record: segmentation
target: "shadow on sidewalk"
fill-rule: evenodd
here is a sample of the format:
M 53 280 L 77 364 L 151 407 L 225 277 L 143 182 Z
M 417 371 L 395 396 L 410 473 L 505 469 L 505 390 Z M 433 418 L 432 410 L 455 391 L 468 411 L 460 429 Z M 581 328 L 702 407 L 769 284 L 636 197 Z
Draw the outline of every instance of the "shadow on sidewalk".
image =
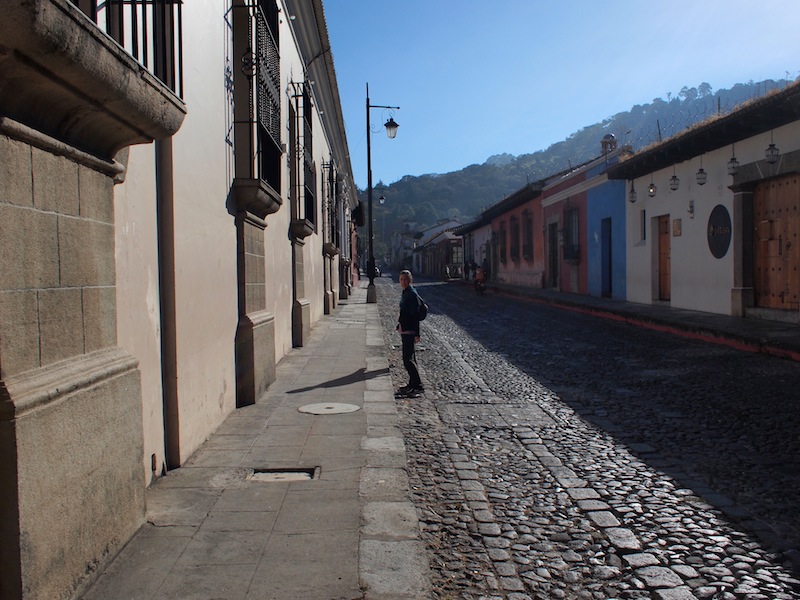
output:
M 302 393 L 321 388 L 331 388 L 344 386 L 374 378 L 379 376 L 386 375 L 390 372 L 388 368 L 371 371 L 367 373 L 366 368 L 361 368 L 350 374 L 328 381 L 315 385 L 286 391 L 290 394 Z

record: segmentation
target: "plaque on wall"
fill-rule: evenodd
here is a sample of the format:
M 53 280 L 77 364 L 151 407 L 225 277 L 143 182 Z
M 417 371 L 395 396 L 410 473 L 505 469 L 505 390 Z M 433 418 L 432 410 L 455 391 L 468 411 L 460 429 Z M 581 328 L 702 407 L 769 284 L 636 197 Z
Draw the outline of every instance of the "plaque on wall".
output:
M 709 216 L 707 232 L 708 245 L 711 252 L 714 257 L 719 259 L 726 255 L 730 244 L 732 232 L 731 221 L 728 210 L 722 205 L 716 205 Z

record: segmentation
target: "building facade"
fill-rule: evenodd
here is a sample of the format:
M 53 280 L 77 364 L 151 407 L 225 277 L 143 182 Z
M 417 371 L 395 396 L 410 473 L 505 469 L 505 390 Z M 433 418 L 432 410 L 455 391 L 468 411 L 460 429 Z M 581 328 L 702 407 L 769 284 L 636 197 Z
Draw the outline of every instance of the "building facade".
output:
M 457 261 L 460 257 L 460 250 L 453 252 L 452 248 L 454 241 L 451 236 L 443 235 L 456 229 L 461 223 L 454 220 L 442 219 L 433 226 L 405 237 L 407 241 L 412 241 L 412 262 L 411 269 L 413 274 L 434 278 L 442 278 L 444 273 L 444 267 L 452 262 L 454 255 Z M 457 248 L 462 247 L 460 238 L 454 242 Z M 441 244 L 436 243 L 437 239 Z
M 798 240 L 800 223 L 800 84 L 796 83 L 783 90 L 751 102 L 726 115 L 721 115 L 642 151 L 609 170 L 611 177 L 626 181 L 629 200 L 627 204 L 628 239 L 627 300 L 646 304 L 659 303 L 674 307 L 737 316 L 746 316 L 798 322 L 800 314 L 800 253 Z
M 493 282 L 515 286 L 541 288 L 544 269 L 542 241 L 542 215 L 541 204 L 542 182 L 537 182 L 526 186 L 484 211 L 483 215 L 490 225 L 491 236 L 484 259 L 475 262 L 489 272 L 488 276 Z
M 626 299 L 626 243 L 625 232 L 626 222 L 624 185 L 617 181 L 608 181 L 607 170 L 630 152 L 628 148 L 618 148 L 614 136 L 608 133 L 601 142 L 601 155 L 574 169 L 547 180 L 542 191 L 541 203 L 543 215 L 545 265 L 543 287 L 567 292 Z
M 624 299 L 626 270 L 625 234 L 626 214 L 624 183 L 608 179 L 607 170 L 630 152 L 627 148 L 617 148 L 615 137 L 609 134 L 602 141 L 602 152 L 599 157 L 578 166 L 527 185 L 484 211 L 479 219 L 458 229 L 457 233 L 463 237 L 467 259 L 488 267 L 490 279 L 495 285 L 534 289 L 555 289 L 560 291 Z
M 474 277 L 475 267 L 482 264 L 484 260 L 488 260 L 488 254 L 491 241 L 491 221 L 482 215 L 474 221 L 461 226 L 454 230 L 455 234 L 461 236 L 463 240 L 464 256 L 464 272 L 465 278 L 470 278 Z
M 485 211 L 478 220 L 461 228 L 467 253 L 478 251 L 469 236 L 488 226 L 491 237 L 488 255 L 493 284 L 535 289 L 539 287 L 711 313 L 800 323 L 800 130 L 800 81 L 709 120 L 633 154 L 626 148 L 605 148 L 600 158 L 539 182 L 540 191 L 524 199 L 524 188 Z M 525 263 L 526 210 L 534 225 L 540 215 L 542 245 L 533 244 L 533 261 Z
M 420 274 L 430 278 L 447 280 L 462 277 L 463 263 L 463 250 L 461 237 L 449 230 L 440 233 L 431 239 L 423 246 L 418 249 L 421 256 L 421 264 L 423 269 Z
M 5 3 L 0 38 L 7 51 L 0 61 L 0 443 L 4 465 L 0 471 L 0 598 L 67 598 L 130 538 L 144 519 L 144 488 L 169 469 L 181 466 L 235 407 L 254 403 L 274 379 L 275 366 L 293 347 L 305 345 L 312 326 L 357 284 L 353 214 L 357 203 L 322 1 L 261 0 L 123 1 L 14 0 Z

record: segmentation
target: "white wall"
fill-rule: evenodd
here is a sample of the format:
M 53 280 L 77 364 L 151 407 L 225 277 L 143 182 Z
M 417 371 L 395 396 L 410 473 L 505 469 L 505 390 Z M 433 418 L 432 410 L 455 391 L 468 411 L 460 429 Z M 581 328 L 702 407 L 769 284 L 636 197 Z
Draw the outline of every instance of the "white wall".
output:
M 189 9 L 183 11 L 184 97 L 189 114 L 173 140 L 176 314 L 181 463 L 187 459 L 236 406 L 235 339 L 238 316 L 237 293 L 237 253 L 235 220 L 226 203 L 231 183 L 232 150 L 225 142 L 232 111 L 224 87 L 229 30 L 225 21 L 227 0 L 193 0 Z M 150 482 L 150 456 L 155 453 L 158 469 L 164 462 L 163 396 L 161 379 L 160 322 L 156 213 L 155 146 L 131 147 L 125 182 L 115 187 L 119 344 L 139 360 L 143 386 L 145 455 L 143 467 Z M 266 217 L 265 244 L 266 309 L 275 316 L 275 361 L 280 361 L 292 348 L 292 246 L 289 236 L 292 208 L 289 202 L 289 164 L 283 159 L 283 203 L 279 211 Z M 305 298 L 309 300 L 312 326 L 324 315 L 324 264 L 322 252 L 322 164 L 331 160 L 319 113 L 314 115 L 314 161 L 317 167 L 318 229 L 298 249 L 304 257 Z M 287 123 L 292 91 L 289 82 L 303 83 L 303 66 L 285 9 L 280 18 L 282 120 Z
M 280 360 L 292 347 L 292 328 L 291 243 L 287 234 L 291 221 L 291 207 L 287 200 L 278 212 L 267 217 L 267 230 L 269 239 L 267 243 L 267 307 L 275 316 L 276 342 L 276 360 Z M 303 254 L 304 299 L 310 301 L 310 315 L 312 327 L 324 315 L 325 282 L 323 248 L 323 205 L 322 182 L 325 175 L 322 166 L 330 161 L 331 153 L 329 141 L 324 130 L 317 103 L 314 99 L 314 112 L 312 120 L 313 156 L 317 179 L 315 194 L 317 206 L 316 211 L 316 231 L 303 240 L 304 244 L 296 249 Z M 289 24 L 283 17 L 288 12 L 283 9 L 280 23 L 282 114 L 282 119 L 286 121 L 293 91 L 289 82 L 300 83 L 305 81 L 303 60 L 297 49 L 297 43 Z M 284 198 L 289 194 L 289 166 L 284 160 Z M 338 266 L 334 260 L 334 266 L 338 271 Z
M 637 203 L 627 205 L 628 239 L 627 270 L 627 300 L 648 304 L 658 300 L 658 217 L 669 215 L 670 238 L 671 298 L 670 305 L 674 307 L 729 314 L 731 307 L 730 291 L 733 284 L 733 255 L 731 247 L 723 258 L 717 260 L 710 252 L 707 240 L 708 217 L 715 206 L 720 203 L 732 213 L 733 193 L 726 187 L 732 183 L 725 166 L 730 157 L 729 149 L 706 153 L 703 157 L 703 168 L 708 174 L 707 184 L 701 186 L 696 183 L 696 173 L 700 167 L 700 157 L 675 165 L 674 174 L 681 180 L 677 191 L 669 190 L 669 181 L 673 174 L 672 167 L 655 172 L 652 179 L 657 188 L 655 197 L 649 197 L 647 190 L 651 180 L 649 176 L 638 179 L 633 183 L 637 193 Z M 641 241 L 640 210 L 646 210 L 646 239 Z M 674 235 L 675 220 L 680 220 L 680 235 Z M 688 208 L 692 200 L 694 204 L 694 215 L 689 215 Z
M 231 182 L 226 171 L 226 111 L 230 110 L 223 85 L 225 69 L 225 36 L 229 34 L 224 21 L 226 6 L 225 0 L 207 0 L 191 3 L 191 10 L 183 10 L 185 99 L 189 112 L 183 126 L 174 138 L 174 171 L 178 387 L 181 427 L 181 463 L 197 448 L 235 406 L 236 385 L 234 355 L 234 341 L 238 319 L 236 233 L 233 217 L 227 210 L 226 201 Z
M 474 246 L 474 255 L 468 258 L 480 266 L 483 260 L 487 256 L 487 252 L 486 248 L 491 244 L 491 226 L 487 224 L 473 232 Z
M 199 446 L 235 406 L 234 338 L 237 324 L 236 235 L 233 219 L 225 206 L 230 181 L 226 171 L 226 98 L 223 84 L 225 67 L 225 0 L 194 1 L 190 10 L 184 10 L 184 100 L 189 111 L 181 128 L 173 139 L 178 384 L 181 436 L 181 463 Z M 139 360 L 143 386 L 145 455 L 144 468 L 150 478 L 150 456 L 155 453 L 159 467 L 164 461 L 164 452 L 160 346 L 160 320 L 156 223 L 155 145 L 131 147 L 125 182 L 115 188 L 118 295 L 118 343 Z
M 117 328 L 118 344 L 139 361 L 142 387 L 145 478 L 149 484 L 151 476 L 150 457 L 155 453 L 157 465 L 164 464 L 163 417 L 160 351 L 160 317 L 155 204 L 155 170 L 154 145 L 130 147 L 125 183 L 116 186 L 114 195 L 117 297 Z

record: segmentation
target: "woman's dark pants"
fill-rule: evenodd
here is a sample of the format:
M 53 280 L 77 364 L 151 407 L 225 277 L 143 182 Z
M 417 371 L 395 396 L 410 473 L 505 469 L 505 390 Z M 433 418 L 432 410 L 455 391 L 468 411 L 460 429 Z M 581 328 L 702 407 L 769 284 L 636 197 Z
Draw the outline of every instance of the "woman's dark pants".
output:
M 409 375 L 409 387 L 416 387 L 421 385 L 421 381 L 416 364 L 414 335 L 407 335 L 401 335 L 402 341 L 402 349 L 403 363 Z

